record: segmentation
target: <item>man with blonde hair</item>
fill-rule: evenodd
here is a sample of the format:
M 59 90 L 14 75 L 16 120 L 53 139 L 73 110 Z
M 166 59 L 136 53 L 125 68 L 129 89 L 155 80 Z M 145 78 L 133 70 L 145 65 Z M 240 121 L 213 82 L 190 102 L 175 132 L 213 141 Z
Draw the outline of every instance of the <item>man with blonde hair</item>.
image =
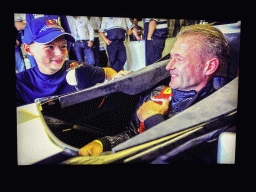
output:
M 161 105 L 156 103 L 150 99 L 151 91 L 143 98 L 142 98 L 137 111 L 129 126 L 126 127 L 127 130 L 114 136 L 106 136 L 90 143 L 78 151 L 82 155 L 97 155 L 104 151 L 110 150 L 118 144 L 138 134 L 138 129 L 141 123 L 144 123 L 146 130 L 158 124 L 184 110 L 213 93 L 215 90 L 213 86 L 212 77 L 226 64 L 228 53 L 228 43 L 221 31 L 212 26 L 204 24 L 205 25 L 199 24 L 185 27 L 178 33 L 176 41 L 170 53 L 171 58 L 165 69 L 170 71 L 171 79 L 169 85 L 172 89 L 173 96 L 171 102 L 165 100 Z

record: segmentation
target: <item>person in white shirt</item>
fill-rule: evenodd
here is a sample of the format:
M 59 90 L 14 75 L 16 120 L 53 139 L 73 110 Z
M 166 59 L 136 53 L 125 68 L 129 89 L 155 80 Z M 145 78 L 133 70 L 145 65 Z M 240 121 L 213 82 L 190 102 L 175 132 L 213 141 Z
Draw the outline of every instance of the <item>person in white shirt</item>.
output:
M 129 18 L 111 17 L 103 17 L 101 26 L 100 31 L 99 29 L 100 34 L 107 45 L 107 50 L 109 58 L 110 66 L 112 68 L 118 72 L 118 71 L 122 70 L 123 67 L 127 59 L 126 52 L 126 50 L 123 42 L 125 39 L 126 34 L 126 30 L 129 29 L 133 32 L 137 40 L 140 41 L 141 39 L 138 34 L 135 25 L 131 22 Z
M 18 13 L 14 13 L 14 25 L 18 32 L 18 36 L 16 37 L 15 54 L 15 62 L 16 70 L 17 72 L 21 72 L 25 70 L 26 69 L 24 60 L 22 52 L 20 47 L 23 42 L 24 29 L 26 25 L 25 14 Z
M 94 38 L 92 50 L 93 50 L 95 59 L 95 66 L 97 66 L 102 67 L 100 61 L 101 54 L 99 49 L 100 45 L 99 36 L 100 38 L 99 30 L 101 25 L 101 21 L 99 17 L 95 17 L 87 16 L 88 19 L 94 31 Z
M 72 47 L 75 54 L 77 60 L 81 60 L 88 63 L 88 64 L 93 65 L 95 64 L 95 60 L 93 50 L 92 50 L 94 38 L 94 31 L 88 20 L 86 16 L 67 16 L 67 18 L 71 32 L 71 33 L 75 38 L 76 42 L 72 44 Z

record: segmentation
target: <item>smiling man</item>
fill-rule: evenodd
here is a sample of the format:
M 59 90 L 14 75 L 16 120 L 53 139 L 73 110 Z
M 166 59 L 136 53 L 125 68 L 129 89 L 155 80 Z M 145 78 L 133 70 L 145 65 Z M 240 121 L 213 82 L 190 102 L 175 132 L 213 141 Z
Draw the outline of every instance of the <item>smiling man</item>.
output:
M 172 89 L 173 94 L 172 103 L 165 102 L 165 105 L 160 106 L 152 101 L 147 101 L 141 106 L 137 112 L 138 117 L 142 123 L 147 120 L 146 124 L 150 122 L 148 126 L 151 127 L 163 121 L 165 117 L 170 117 L 184 110 L 199 101 L 203 99 L 215 91 L 212 81 L 212 77 L 218 72 L 220 71 L 227 61 L 228 53 L 228 43 L 222 32 L 213 26 L 207 25 L 201 25 L 199 24 L 186 27 L 178 33 L 176 41 L 171 51 L 171 61 L 166 65 L 166 70 L 170 71 L 171 79 L 169 85 Z M 169 115 L 164 117 L 162 111 L 159 111 L 166 105 L 170 106 Z
M 198 93 L 206 85 L 215 73 L 217 69 L 223 66 L 223 61 L 218 57 L 225 57 L 226 52 L 225 48 L 215 47 L 223 50 L 223 55 L 216 55 L 213 50 L 209 50 L 210 52 L 206 49 L 202 43 L 205 41 L 204 37 L 198 35 L 182 35 L 183 33 L 181 32 L 171 51 L 171 60 L 166 68 L 166 69 L 170 71 L 171 77 L 170 87 L 182 91 L 187 91 L 194 90 Z M 209 47 L 211 43 L 206 42 Z M 221 39 L 225 40 L 224 35 Z M 209 58 L 206 62 L 205 57 Z M 207 29 L 206 25 L 203 27 Z M 227 42 L 224 44 L 227 45 Z
M 76 91 L 76 87 L 69 84 L 66 79 L 67 72 L 73 69 L 75 70 L 76 79 L 79 89 L 84 89 L 95 85 L 98 83 L 102 83 L 105 79 L 111 80 L 127 74 L 128 72 L 121 71 L 120 74 L 110 68 L 95 67 L 80 61 L 71 61 L 65 60 L 67 53 L 67 44 L 66 40 L 73 42 L 75 42 L 74 37 L 70 34 L 65 32 L 62 27 L 57 24 L 54 20 L 51 20 L 47 17 L 39 17 L 41 18 L 34 19 L 27 23 L 24 32 L 24 49 L 26 53 L 34 57 L 37 63 L 37 66 L 16 74 L 16 98 L 17 106 L 33 103 L 35 99 L 40 98 L 64 94 Z
M 129 126 L 126 127 L 126 131 L 123 132 L 114 136 L 107 136 L 92 142 L 80 149 L 79 153 L 82 155 L 97 155 L 104 151 L 110 150 L 115 146 L 139 133 L 141 122 L 145 125 L 144 129 L 149 129 L 178 113 L 184 110 L 213 93 L 215 90 L 212 81 L 212 77 L 225 65 L 228 54 L 228 43 L 221 31 L 212 26 L 199 24 L 185 27 L 181 30 L 177 36 L 177 39 L 171 51 L 171 58 L 165 69 L 171 72 L 171 80 L 169 85 L 172 89 L 173 96 L 171 102 L 165 100 L 161 105 L 156 103 L 150 99 L 151 92 L 145 95 L 141 100 L 137 111 Z

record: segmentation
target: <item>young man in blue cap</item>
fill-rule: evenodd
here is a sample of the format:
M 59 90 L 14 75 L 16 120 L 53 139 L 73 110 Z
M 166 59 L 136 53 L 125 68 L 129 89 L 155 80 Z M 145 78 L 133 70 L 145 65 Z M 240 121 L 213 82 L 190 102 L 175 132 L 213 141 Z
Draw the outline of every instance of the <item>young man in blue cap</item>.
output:
M 76 91 L 76 87 L 69 84 L 66 79 L 67 72 L 75 66 L 75 73 L 78 89 L 84 89 L 93 86 L 98 83 L 102 83 L 105 79 L 105 78 L 109 80 L 117 78 L 128 73 L 123 71 L 117 74 L 117 72 L 110 68 L 105 68 L 95 67 L 85 63 L 65 60 L 67 53 L 67 44 L 66 40 L 73 42 L 75 42 L 74 37 L 70 34 L 65 32 L 63 28 L 54 21 L 46 17 L 39 17 L 41 18 L 34 19 L 27 23 L 24 32 L 24 48 L 26 53 L 34 57 L 37 63 L 37 66 L 23 72 L 16 74 L 16 98 L 17 106 L 33 103 L 35 99 L 45 97 L 64 94 Z

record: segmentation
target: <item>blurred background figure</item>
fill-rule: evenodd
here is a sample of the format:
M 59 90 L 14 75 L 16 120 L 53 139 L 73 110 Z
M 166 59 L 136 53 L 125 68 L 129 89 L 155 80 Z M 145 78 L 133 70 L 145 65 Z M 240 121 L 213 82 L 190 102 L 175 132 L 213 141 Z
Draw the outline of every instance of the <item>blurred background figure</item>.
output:
M 99 46 L 100 48 L 100 43 L 99 38 L 100 36 L 99 31 L 101 23 L 101 21 L 99 17 L 95 17 L 87 16 L 89 22 L 94 31 L 94 38 L 92 50 L 93 50 L 95 61 L 95 66 L 101 66 L 100 61 L 101 54 L 100 53 Z
M 138 25 L 138 19 L 136 18 L 131 18 L 132 23 L 134 24 L 137 30 L 138 35 L 141 37 L 142 40 L 143 31 L 143 28 L 142 27 Z M 131 42 L 132 41 L 137 41 L 136 37 L 135 36 L 132 32 L 132 31 L 128 29 L 128 34 Z
M 144 31 L 145 39 L 146 45 L 145 43 L 146 51 L 146 66 L 151 65 L 162 57 L 162 53 L 164 49 L 165 45 L 166 38 L 167 38 L 169 33 L 167 19 L 149 18 L 145 18 L 144 21 Z
M 109 58 L 110 66 L 112 68 L 116 71 L 118 72 L 123 69 L 123 67 L 127 59 L 126 50 L 126 49 L 123 42 L 125 41 L 126 31 L 128 29 L 130 29 L 133 33 L 139 42 L 141 40 L 139 36 L 138 35 L 137 30 L 135 26 L 130 20 L 129 18 L 111 17 L 103 17 L 101 27 L 99 31 L 101 36 L 107 45 L 107 50 Z
M 15 13 L 14 12 L 14 17 L 15 35 L 15 40 L 16 38 L 15 47 L 15 64 L 16 72 L 21 72 L 25 70 L 26 69 L 24 60 L 23 55 L 21 50 L 21 46 L 23 43 L 24 33 L 24 29 L 26 25 L 25 16 L 25 14 Z
M 76 42 L 72 44 L 72 48 L 76 56 L 76 60 L 86 61 L 88 64 L 93 65 L 95 64 L 95 60 L 93 50 L 92 50 L 94 38 L 94 31 L 87 17 L 85 16 L 67 16 L 67 18 L 71 32 L 71 34 L 75 37 L 76 41 Z

